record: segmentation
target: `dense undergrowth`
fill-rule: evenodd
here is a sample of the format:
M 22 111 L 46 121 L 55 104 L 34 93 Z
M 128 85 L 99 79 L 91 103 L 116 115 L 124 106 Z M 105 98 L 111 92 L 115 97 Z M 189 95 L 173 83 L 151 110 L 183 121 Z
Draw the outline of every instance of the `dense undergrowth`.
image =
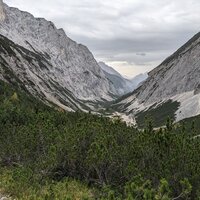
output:
M 195 123 L 188 123 L 185 125 L 176 124 L 174 126 L 168 118 L 166 127 L 159 130 L 154 130 L 151 122 L 146 123 L 146 128 L 142 131 L 132 127 L 127 127 L 126 124 L 117 119 L 113 120 L 101 116 L 97 116 L 80 112 L 72 113 L 67 113 L 60 109 L 56 110 L 46 106 L 32 97 L 0 81 L 0 193 L 8 193 L 15 199 L 110 199 L 130 199 L 162 200 L 175 199 L 197 199 L 200 195 L 200 138 L 195 136 L 200 135 L 200 130 L 195 128 Z

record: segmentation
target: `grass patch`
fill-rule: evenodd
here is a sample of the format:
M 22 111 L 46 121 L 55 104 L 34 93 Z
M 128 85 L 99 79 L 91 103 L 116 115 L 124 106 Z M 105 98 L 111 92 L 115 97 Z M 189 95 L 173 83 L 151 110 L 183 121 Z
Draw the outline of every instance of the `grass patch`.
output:
M 31 170 L 24 168 L 18 167 L 20 168 L 1 169 L 0 174 L 0 190 L 2 194 L 9 194 L 10 197 L 17 200 L 36 200 L 45 199 L 74 200 L 85 200 L 94 199 L 94 195 L 95 191 L 94 189 L 89 189 L 86 184 L 80 182 L 72 179 L 66 178 L 58 182 L 50 180 L 41 180 L 39 176 L 35 176 Z

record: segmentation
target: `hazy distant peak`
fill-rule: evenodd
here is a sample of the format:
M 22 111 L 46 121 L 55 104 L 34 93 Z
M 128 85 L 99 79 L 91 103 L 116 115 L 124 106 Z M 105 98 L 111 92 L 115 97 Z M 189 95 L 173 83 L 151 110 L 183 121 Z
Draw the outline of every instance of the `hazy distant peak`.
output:
M 135 80 L 136 81 L 137 79 L 138 82 L 143 81 L 143 80 L 148 78 L 148 73 L 146 72 L 147 73 L 143 73 L 139 74 L 134 77 L 130 79 L 131 81 Z
M 148 77 L 147 73 L 141 74 L 138 75 L 131 79 L 127 78 L 126 78 L 123 76 L 121 74 L 111 67 L 107 65 L 103 62 L 98 62 L 99 66 L 101 67 L 107 78 L 107 79 L 111 81 L 118 92 L 119 95 L 123 95 L 127 93 L 131 92 L 137 88 L 140 83 L 144 81 Z
M 121 77 L 123 76 L 112 67 L 107 65 L 107 64 L 103 62 L 100 62 L 98 63 L 101 68 L 105 71 L 110 74 L 116 75 L 120 77 Z

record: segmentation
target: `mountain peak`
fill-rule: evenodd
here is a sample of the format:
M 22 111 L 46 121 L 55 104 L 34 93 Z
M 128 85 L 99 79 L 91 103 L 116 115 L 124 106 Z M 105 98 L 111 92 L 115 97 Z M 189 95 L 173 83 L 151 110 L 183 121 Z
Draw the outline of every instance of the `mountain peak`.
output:
M 99 106 L 98 102 L 110 101 L 117 97 L 117 92 L 111 82 L 106 77 L 92 54 L 86 46 L 77 43 L 69 38 L 65 33 L 63 29 L 57 29 L 53 23 L 43 18 L 35 18 L 32 14 L 6 5 L 0 0 L 0 40 L 3 42 L 0 45 L 0 79 L 3 79 L 9 82 L 6 77 L 5 69 L 2 69 L 3 67 L 10 71 L 14 75 L 20 78 L 14 81 L 15 83 L 22 82 L 24 87 L 32 94 L 39 97 L 45 101 L 52 102 L 60 107 L 68 108 L 65 110 L 75 110 L 79 109 L 83 110 L 90 109 L 96 106 L 97 110 Z M 12 47 L 10 51 L 8 49 Z
M 4 1 L 0 0 L 0 23 L 2 20 L 3 22 L 5 18 L 5 14 L 3 6 L 3 2 Z
M 147 74 L 141 74 L 135 77 L 130 80 L 127 78 L 126 78 L 123 76 L 118 72 L 110 66 L 107 65 L 103 62 L 98 62 L 99 66 L 101 67 L 107 78 L 107 79 L 111 81 L 116 89 L 116 90 L 120 96 L 125 94 L 131 92 L 137 88 L 139 84 L 147 78 Z
M 105 71 L 110 74 L 113 74 L 117 76 L 122 77 L 122 75 L 113 68 L 114 67 L 109 66 L 105 63 L 101 61 L 101 62 L 98 63 L 101 68 Z

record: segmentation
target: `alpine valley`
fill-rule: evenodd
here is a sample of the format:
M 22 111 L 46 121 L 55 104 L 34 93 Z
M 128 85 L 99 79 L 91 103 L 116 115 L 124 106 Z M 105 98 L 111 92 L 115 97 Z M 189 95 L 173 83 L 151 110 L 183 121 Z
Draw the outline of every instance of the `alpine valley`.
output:
M 72 40 L 67 36 L 63 29 L 57 29 L 53 23 L 42 18 L 36 18 L 31 14 L 9 6 L 0 0 L 0 200 L 164 200 L 198 200 L 200 196 L 200 86 L 200 33 L 198 33 L 179 49 L 165 60 L 157 67 L 148 73 L 141 74 L 128 80 L 111 67 L 102 62 L 97 62 L 87 47 Z M 84 9 L 90 9 L 87 5 L 83 5 Z
M 67 111 L 75 111 L 77 110 L 98 112 L 109 108 L 108 115 L 119 114 L 126 120 L 126 118 L 139 124 L 147 115 L 151 115 L 159 126 L 165 121 L 168 115 L 177 121 L 200 114 L 200 103 L 199 99 L 200 77 L 200 32 L 196 35 L 172 55 L 147 75 L 143 74 L 137 76 L 131 80 L 125 78 L 111 67 L 102 62 L 97 62 L 87 47 L 77 43 L 69 38 L 65 33 L 63 29 L 57 29 L 53 23 L 42 18 L 36 18 L 32 15 L 19 9 L 10 7 L 5 4 L 0 0 L 0 78 L 0 79 L 9 83 L 17 85 L 21 88 L 49 105 L 55 105 Z M 162 116 L 157 115 L 158 112 L 162 113 Z

